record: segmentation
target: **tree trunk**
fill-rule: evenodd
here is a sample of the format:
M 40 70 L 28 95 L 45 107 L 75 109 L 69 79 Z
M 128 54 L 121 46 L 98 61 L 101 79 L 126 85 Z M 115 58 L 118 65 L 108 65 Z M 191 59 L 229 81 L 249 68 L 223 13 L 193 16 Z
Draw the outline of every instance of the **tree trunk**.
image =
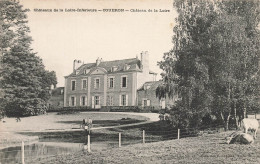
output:
M 246 112 L 247 114 L 246 107 L 244 107 L 244 112 L 243 110 L 244 113 L 243 114 L 244 118 L 248 118 L 245 116 L 247 115 Z
M 236 130 L 238 130 L 238 126 L 239 128 L 238 123 L 237 112 L 236 105 L 236 101 L 234 101 L 234 114 L 236 125 Z
M 229 112 L 226 122 L 225 130 L 226 132 L 229 128 L 229 122 L 230 116 L 230 112 Z
M 222 112 L 220 112 L 220 114 L 222 121 L 224 129 L 226 130 L 225 125 L 225 120 Z

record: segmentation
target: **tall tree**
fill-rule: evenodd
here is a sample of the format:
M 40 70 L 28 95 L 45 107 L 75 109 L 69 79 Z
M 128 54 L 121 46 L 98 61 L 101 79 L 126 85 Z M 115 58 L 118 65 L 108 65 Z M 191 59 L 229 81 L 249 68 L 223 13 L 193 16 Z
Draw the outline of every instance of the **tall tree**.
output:
M 185 120 L 189 120 L 190 124 L 184 123 L 185 125 L 190 126 L 198 125 L 201 119 L 207 112 L 215 115 L 223 121 L 225 129 L 228 129 L 230 116 L 233 116 L 237 120 L 237 116 L 242 117 L 247 109 L 258 108 L 259 88 L 260 77 L 259 74 L 259 31 L 258 27 L 259 23 L 259 6 L 260 2 L 256 0 L 247 1 L 239 0 L 234 1 L 186 0 L 174 0 L 174 6 L 179 14 L 176 20 L 177 25 L 173 29 L 174 33 L 173 40 L 174 45 L 172 50 L 164 55 L 163 60 L 159 64 L 165 73 L 163 77 L 165 85 L 157 89 L 159 98 L 167 93 L 170 94 L 175 93 L 166 88 L 177 88 L 182 98 L 181 102 L 178 102 L 174 110 L 181 110 L 188 115 L 180 115 L 180 112 L 173 112 L 175 118 L 179 115 L 180 121 L 185 116 Z
M 1 40 L 0 44 L 1 58 L 2 69 L 0 73 L 1 77 L 1 89 L 4 93 L 1 106 L 3 107 L 4 113 L 5 115 L 19 117 L 24 116 L 35 115 L 46 112 L 46 103 L 49 97 L 49 91 L 52 85 L 56 85 L 57 83 L 55 72 L 50 72 L 46 70 L 40 58 L 36 56 L 36 55 L 30 47 L 32 40 L 30 36 L 29 37 L 30 30 L 27 24 L 27 20 L 26 11 L 22 9 L 22 5 L 18 2 L 8 1 L 0 1 L 0 21 L 2 22 L 1 27 L 2 30 L 0 36 Z
M 160 67 L 164 70 L 165 74 L 163 78 L 165 82 L 165 88 L 173 88 L 177 84 L 178 92 L 182 98 L 181 102 L 176 103 L 180 105 L 174 110 L 180 110 L 187 113 L 186 115 L 188 121 L 190 122 L 185 125 L 190 126 L 198 127 L 201 119 L 209 110 L 209 106 L 212 98 L 210 92 L 208 85 L 209 81 L 209 75 L 208 73 L 209 69 L 206 63 L 207 60 L 206 55 L 208 51 L 207 41 L 209 37 L 208 33 L 208 29 L 214 19 L 215 15 L 213 4 L 207 1 L 202 0 L 198 1 L 189 0 L 185 1 L 179 0 L 175 0 L 174 6 L 179 14 L 178 18 L 176 20 L 177 25 L 173 29 L 174 33 L 173 40 L 174 47 L 170 53 L 164 55 L 164 60 L 159 63 Z M 172 94 L 171 89 L 167 89 L 168 94 Z M 178 120 L 183 120 L 181 115 Z M 175 115 L 182 112 L 172 113 Z
M 212 33 L 211 38 L 209 41 L 213 53 L 209 54 L 214 61 L 215 65 L 211 65 L 212 71 L 210 75 L 212 78 L 212 85 L 215 90 L 215 105 L 220 99 L 218 97 L 226 98 L 226 108 L 222 106 L 211 108 L 216 112 L 221 114 L 222 119 L 226 123 L 225 128 L 228 129 L 229 118 L 232 116 L 236 119 L 236 126 L 238 126 L 238 121 L 237 116 L 241 119 L 245 117 L 246 109 L 258 108 L 259 88 L 259 54 L 259 31 L 258 27 L 259 21 L 259 1 L 245 1 L 242 0 L 238 1 L 218 1 L 218 7 L 221 12 L 219 12 L 218 17 L 212 25 L 211 31 Z

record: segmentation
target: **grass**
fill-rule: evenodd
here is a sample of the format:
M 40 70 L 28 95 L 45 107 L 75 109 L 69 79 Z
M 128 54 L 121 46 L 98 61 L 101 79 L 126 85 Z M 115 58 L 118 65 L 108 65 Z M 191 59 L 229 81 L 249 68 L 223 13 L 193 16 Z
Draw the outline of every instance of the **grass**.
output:
M 31 139 L 35 140 L 35 136 L 39 136 L 40 139 L 48 139 L 57 140 L 57 138 L 60 138 L 60 141 L 64 141 L 69 142 L 73 141 L 76 142 L 82 142 L 82 136 L 81 132 L 59 132 L 49 133 L 45 132 L 37 133 L 34 131 L 41 131 L 54 129 L 78 129 L 84 118 L 92 118 L 94 124 L 93 127 L 107 126 L 120 125 L 134 123 L 138 122 L 142 122 L 148 119 L 148 118 L 144 116 L 132 115 L 122 113 L 118 114 L 110 113 L 84 113 L 75 113 L 63 115 L 58 115 L 55 113 L 51 113 L 47 115 L 34 116 L 30 117 L 21 118 L 21 122 L 16 122 L 15 118 L 4 118 L 5 123 L 0 121 L 0 142 L 1 140 L 0 149 L 9 146 L 14 146 L 17 144 L 21 144 L 21 141 Z
M 224 132 L 212 134 L 207 134 L 197 137 L 188 137 L 182 131 L 180 140 L 165 140 L 177 137 L 176 129 L 172 129 L 164 122 L 155 122 L 153 123 L 128 127 L 95 130 L 91 132 L 91 143 L 96 142 L 116 145 L 118 138 L 118 132 L 122 133 L 122 148 L 106 148 L 101 151 L 95 150 L 95 144 L 92 144 L 92 153 L 83 152 L 83 151 L 67 155 L 62 155 L 37 159 L 27 162 L 30 163 L 260 163 L 260 139 L 258 138 L 253 145 L 230 145 L 226 144 L 224 138 L 233 132 Z M 74 113 L 76 114 L 64 115 L 53 115 L 28 118 L 28 120 L 22 119 L 22 123 L 17 123 L 17 125 L 24 124 L 28 125 L 27 129 L 33 129 L 35 123 L 42 128 L 52 129 L 57 128 L 73 128 L 74 126 L 78 126 L 82 119 L 91 116 L 86 114 Z M 39 136 L 41 141 L 47 140 L 67 142 L 77 142 L 81 143 L 86 140 L 84 132 L 43 132 L 23 131 L 21 134 L 29 136 Z M 141 116 L 117 115 L 106 113 L 106 115 L 96 115 L 92 113 L 91 118 L 98 123 L 97 126 L 108 126 L 105 124 L 124 124 L 124 121 L 138 121 L 147 119 Z M 146 136 L 146 142 L 153 142 L 151 143 L 142 144 L 142 131 L 145 130 Z M 36 122 L 32 123 L 35 118 L 38 121 L 43 121 L 43 126 Z M 121 120 L 128 117 L 132 119 Z
M 93 120 L 93 121 L 95 125 L 95 121 L 100 120 L 104 120 L 108 121 L 115 120 L 120 120 L 123 118 L 129 118 L 137 120 L 147 120 L 147 117 L 134 115 L 130 115 L 122 113 L 123 114 L 103 113 L 95 113 L 87 112 L 85 113 L 77 113 L 62 115 L 58 115 L 55 113 L 51 113 L 47 115 L 34 116 L 30 117 L 21 118 L 21 122 L 17 122 L 16 123 L 15 118 L 5 118 L 5 123 L 0 123 L 1 131 L 15 132 L 20 131 L 37 131 L 41 130 L 60 129 L 68 129 L 79 128 L 81 123 L 83 119 L 90 118 Z
M 43 158 L 36 161 L 31 161 L 37 163 L 186 163 L 251 163 L 259 163 L 260 159 L 260 142 L 259 138 L 251 145 L 244 145 L 234 144 L 230 145 L 226 144 L 224 138 L 232 132 L 221 132 L 223 133 L 207 134 L 197 137 L 184 138 L 179 140 L 172 140 L 152 143 L 131 145 L 129 146 L 124 146 L 120 148 L 108 149 L 104 151 L 94 152 L 88 153 L 84 152 L 80 152 L 69 155 L 60 155 L 55 157 Z
M 142 142 L 142 134 L 144 129 L 146 132 L 146 136 L 147 142 L 150 142 L 156 140 L 156 141 L 168 139 L 175 136 L 175 138 L 177 137 L 177 133 L 171 135 L 170 133 L 171 132 L 173 132 L 169 125 L 164 122 L 155 122 L 146 124 L 127 127 L 117 128 L 104 129 L 94 130 L 91 131 L 91 141 L 94 142 L 104 142 L 102 141 L 111 142 L 117 142 L 118 140 L 118 133 L 121 132 L 122 134 L 122 138 L 123 140 L 131 143 L 134 142 L 138 141 Z M 86 139 L 87 134 L 83 131 L 71 131 L 73 132 L 65 131 L 60 132 L 56 131 L 58 132 L 22 132 L 18 133 L 21 134 L 29 136 L 39 136 L 40 141 L 45 141 L 66 142 L 83 143 Z M 122 120 L 117 120 L 109 121 L 108 125 L 111 122 L 116 124 L 120 124 L 131 123 L 137 121 L 134 119 L 126 119 Z M 100 124 L 101 125 L 105 124 L 103 123 L 105 122 L 97 120 Z M 170 138 L 169 135 L 170 135 L 172 136 Z M 125 141 L 123 144 L 126 143 Z M 139 122 L 141 121 L 140 119 Z
M 125 117 L 127 118 L 123 118 L 118 120 L 95 120 L 91 123 L 93 123 L 93 127 L 100 127 L 115 126 L 129 124 L 141 122 L 143 122 L 146 120 L 131 119 L 133 118 Z M 82 119 L 81 121 L 77 120 L 72 120 L 74 121 L 57 121 L 57 123 L 73 124 L 77 124 L 78 125 L 82 124 Z

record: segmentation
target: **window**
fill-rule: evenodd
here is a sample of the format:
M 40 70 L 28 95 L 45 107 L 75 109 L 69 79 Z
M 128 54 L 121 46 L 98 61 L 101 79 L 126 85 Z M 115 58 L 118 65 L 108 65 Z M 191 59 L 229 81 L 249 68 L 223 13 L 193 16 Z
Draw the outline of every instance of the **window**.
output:
M 109 88 L 113 88 L 114 86 L 114 78 L 109 78 Z
M 166 100 L 160 100 L 160 105 L 162 109 L 165 109 L 166 104 L 165 101 Z
M 87 81 L 88 80 L 84 79 L 82 81 L 82 89 L 86 89 L 87 87 Z
M 144 100 L 144 106 L 147 106 L 147 100 Z
M 143 107 L 150 106 L 150 100 L 148 99 L 143 99 L 143 104 L 141 105 L 145 106 Z
M 81 99 L 81 103 L 80 101 L 81 105 L 82 106 L 86 106 L 87 104 L 87 100 L 86 96 L 82 96 Z
M 127 70 L 131 67 L 129 65 L 125 64 L 124 66 L 124 70 Z
M 125 76 L 124 75 L 121 79 L 121 86 L 122 88 L 126 88 L 127 86 L 127 77 Z
M 149 85 L 145 85 L 144 88 L 144 90 L 148 90 L 151 86 Z
M 74 80 L 72 81 L 71 82 L 71 88 L 73 92 L 76 88 L 76 81 Z
M 73 95 L 70 100 L 70 106 L 75 106 L 76 104 L 76 99 Z
M 128 104 L 128 95 L 121 95 L 120 100 L 120 106 L 127 106 Z
M 115 72 L 117 70 L 117 66 L 113 66 L 111 69 L 111 72 Z
M 100 101 L 99 96 L 95 96 L 95 105 L 99 105 L 100 103 Z
M 113 96 L 108 96 L 107 101 L 107 105 L 109 106 L 113 106 Z
M 95 79 L 95 84 L 94 88 L 97 89 L 100 87 L 100 79 L 98 78 Z

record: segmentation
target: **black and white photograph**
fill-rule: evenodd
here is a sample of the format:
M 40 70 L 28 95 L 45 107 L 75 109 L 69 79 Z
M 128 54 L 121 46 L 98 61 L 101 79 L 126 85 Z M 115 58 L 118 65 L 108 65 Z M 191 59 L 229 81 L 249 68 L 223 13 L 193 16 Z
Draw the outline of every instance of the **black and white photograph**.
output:
M 209 164 L 213 163 L 260 164 L 260 134 L 259 130 L 260 116 L 260 0 L 254 0 L 0 0 L 0 164 L 103 164 L 110 163 L 135 164 L 182 163 Z

